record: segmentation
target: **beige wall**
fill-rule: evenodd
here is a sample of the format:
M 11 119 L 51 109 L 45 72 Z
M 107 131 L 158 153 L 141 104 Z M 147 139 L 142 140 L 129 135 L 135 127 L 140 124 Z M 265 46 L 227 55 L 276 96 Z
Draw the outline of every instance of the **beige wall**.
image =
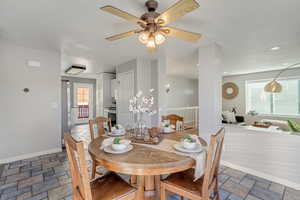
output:
M 61 84 L 60 79 L 60 54 L 57 52 L 44 51 L 17 46 L 6 41 L 0 41 L 0 103 L 1 107 L 0 124 L 0 132 L 1 136 L 0 145 L 0 162 L 5 162 L 30 156 L 57 151 L 61 149 L 61 114 L 60 91 Z M 27 60 L 35 60 L 40 61 L 42 67 L 36 68 L 27 68 Z M 29 87 L 30 92 L 25 94 L 22 90 Z
M 189 107 L 194 106 L 198 106 L 198 80 L 196 79 L 191 79 L 183 77 L 177 76 L 172 76 L 168 75 L 166 78 L 166 83 L 171 85 L 170 86 L 170 92 L 166 94 L 166 107 L 168 108 Z

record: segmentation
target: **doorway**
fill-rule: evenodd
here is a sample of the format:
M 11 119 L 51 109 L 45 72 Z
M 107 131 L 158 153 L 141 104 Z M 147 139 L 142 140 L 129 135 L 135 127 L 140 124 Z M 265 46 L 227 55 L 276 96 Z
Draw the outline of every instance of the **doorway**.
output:
M 93 111 L 94 106 L 93 97 L 93 84 L 87 83 L 82 83 L 74 82 L 73 85 L 73 97 L 72 118 L 72 124 L 83 124 L 88 123 L 89 120 L 94 118 Z
M 62 95 L 61 102 L 62 108 L 62 132 L 67 132 L 71 130 L 75 125 L 84 124 L 88 123 L 88 119 L 93 119 L 96 114 L 96 79 L 80 78 L 76 77 L 72 77 L 62 76 L 62 91 L 61 89 Z

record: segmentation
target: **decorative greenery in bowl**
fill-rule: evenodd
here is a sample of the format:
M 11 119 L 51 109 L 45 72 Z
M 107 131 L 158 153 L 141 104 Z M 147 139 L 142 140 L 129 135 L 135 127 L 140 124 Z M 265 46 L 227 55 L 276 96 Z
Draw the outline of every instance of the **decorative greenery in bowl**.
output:
M 121 138 L 117 137 L 113 140 L 113 144 L 120 144 Z
M 123 134 L 125 130 L 122 125 L 115 125 L 112 129 L 112 133 L 116 135 L 122 135 Z
M 185 139 L 186 141 L 191 143 L 195 143 L 197 141 L 193 138 L 191 137 L 193 136 L 188 135 L 184 137 L 184 141 Z
M 128 144 L 127 143 L 123 143 L 121 142 L 122 140 L 121 138 L 117 137 L 113 140 L 112 149 L 116 151 L 121 151 L 127 148 Z
M 118 129 L 122 129 L 124 128 L 120 125 L 115 125 L 115 127 L 114 125 L 115 129 L 120 130 Z
M 165 124 L 163 125 L 164 127 L 164 131 L 165 133 L 169 133 L 174 131 L 173 128 L 174 127 L 170 124 Z
M 185 136 L 183 140 L 183 147 L 187 149 L 195 149 L 197 144 L 196 140 L 191 136 L 189 135 L 187 136 Z

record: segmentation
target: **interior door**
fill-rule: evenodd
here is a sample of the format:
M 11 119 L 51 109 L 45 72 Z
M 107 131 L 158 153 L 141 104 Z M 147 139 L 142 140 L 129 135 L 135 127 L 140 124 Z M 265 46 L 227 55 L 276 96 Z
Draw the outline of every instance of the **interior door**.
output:
M 117 107 L 117 123 L 122 125 L 124 127 L 128 125 L 133 126 L 134 124 L 134 119 L 133 114 L 129 112 L 129 101 L 134 95 L 134 74 L 133 70 L 128 72 L 119 73 L 117 74 L 118 88 L 118 93 L 116 97 Z
M 88 123 L 88 121 L 94 117 L 93 114 L 93 84 L 83 83 L 76 83 L 76 81 L 73 85 L 73 99 L 72 116 L 72 120 L 73 124 L 79 124 Z

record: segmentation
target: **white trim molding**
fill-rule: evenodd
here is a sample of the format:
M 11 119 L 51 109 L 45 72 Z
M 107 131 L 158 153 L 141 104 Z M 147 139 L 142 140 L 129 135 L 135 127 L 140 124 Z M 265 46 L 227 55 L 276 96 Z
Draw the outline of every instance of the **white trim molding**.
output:
M 297 190 L 300 190 L 300 184 L 298 183 L 293 182 L 288 180 L 276 177 L 272 175 L 271 175 L 261 172 L 248 168 L 225 161 L 224 162 L 222 159 L 221 164 L 227 167 L 232 168 L 238 170 L 239 170 L 248 174 L 254 175 L 268 180 L 274 182 L 293 188 Z
M 18 156 L 12 157 L 1 159 L 0 160 L 0 164 L 4 164 L 17 161 L 20 160 L 28 159 L 31 158 L 43 155 L 55 153 L 61 152 L 63 150 L 60 148 L 55 148 L 51 149 L 43 151 L 26 154 L 23 154 Z

